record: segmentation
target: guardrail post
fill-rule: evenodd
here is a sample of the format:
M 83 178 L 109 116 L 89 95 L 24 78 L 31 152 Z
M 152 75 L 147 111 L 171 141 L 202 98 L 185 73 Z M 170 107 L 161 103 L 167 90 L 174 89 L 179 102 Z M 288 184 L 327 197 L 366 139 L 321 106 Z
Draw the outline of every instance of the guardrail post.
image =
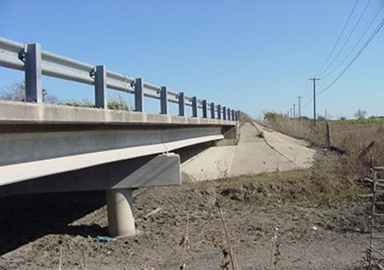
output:
M 220 103 L 218 106 L 217 104 L 217 119 L 221 119 L 221 113 L 222 111 Z
M 25 63 L 25 71 L 26 93 L 26 101 L 31 102 L 42 103 L 43 101 L 42 85 L 41 56 L 41 44 L 35 43 L 37 44 L 28 44 L 26 48 Z
M 227 119 L 230 120 L 231 120 L 231 112 L 230 114 L 231 110 L 229 107 L 227 110 Z
M 203 118 L 207 118 L 207 110 L 208 110 L 207 106 L 207 102 L 208 101 L 204 100 L 202 102 L 202 110 Z
M 212 103 L 210 103 L 211 117 L 213 119 L 215 119 L 215 105 L 212 101 Z
M 185 97 L 183 92 L 180 92 L 179 95 L 178 100 L 179 98 L 179 116 L 185 116 Z
M 137 78 L 135 81 L 135 111 L 138 112 L 143 112 L 143 97 L 144 99 L 143 90 L 143 81 L 141 78 Z
M 98 108 L 107 108 L 107 95 L 106 74 L 106 66 L 104 65 L 98 65 L 100 66 L 96 66 L 95 79 L 95 106 Z
M 224 105 L 222 109 L 223 111 L 223 120 L 226 120 L 227 116 L 226 108 Z
M 198 108 L 197 97 L 192 97 L 192 117 L 198 117 Z
M 241 113 L 239 109 L 236 114 L 236 120 L 239 121 L 240 119 L 240 117 Z
M 160 90 L 160 96 L 161 110 L 161 114 L 168 114 L 168 106 L 167 101 L 168 103 L 167 94 L 167 87 L 163 86 Z
M 232 110 L 231 113 L 232 117 L 232 121 L 233 121 L 237 120 L 235 118 L 235 110 Z

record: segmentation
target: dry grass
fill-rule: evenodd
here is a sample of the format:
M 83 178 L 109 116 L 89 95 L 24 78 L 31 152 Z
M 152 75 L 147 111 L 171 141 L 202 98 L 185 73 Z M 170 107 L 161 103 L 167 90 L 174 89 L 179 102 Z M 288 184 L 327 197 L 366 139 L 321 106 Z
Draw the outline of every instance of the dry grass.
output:
M 264 173 L 254 176 L 241 176 L 225 183 L 220 189 L 219 193 L 225 197 L 235 200 L 266 205 L 272 204 L 277 205 L 293 203 L 304 207 L 333 206 L 357 200 L 357 195 L 369 192 L 363 186 L 355 184 L 357 182 L 342 174 L 348 160 L 345 156 L 333 151 L 325 150 L 321 150 L 317 152 L 315 164 L 309 169 L 270 173 Z
M 340 173 L 341 177 L 345 177 L 351 181 L 359 179 L 370 174 L 370 168 L 384 165 L 384 158 L 382 154 L 384 147 L 384 137 L 382 136 L 384 129 L 384 122 L 380 121 L 368 122 L 334 121 L 330 121 L 331 133 L 331 149 L 336 150 L 343 154 L 343 161 Z M 272 122 L 268 122 L 267 126 L 291 136 L 304 139 L 318 146 L 323 147 L 327 147 L 326 134 L 326 121 L 319 121 L 315 128 L 312 122 L 305 121 L 301 122 L 297 119 L 290 119 L 285 117 Z

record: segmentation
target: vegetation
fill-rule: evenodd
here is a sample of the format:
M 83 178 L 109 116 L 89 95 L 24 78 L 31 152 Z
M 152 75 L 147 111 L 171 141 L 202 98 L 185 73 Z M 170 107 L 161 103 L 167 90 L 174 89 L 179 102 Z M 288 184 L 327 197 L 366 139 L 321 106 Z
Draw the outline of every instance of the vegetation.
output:
M 354 115 L 357 119 L 361 120 L 366 118 L 367 112 L 364 110 L 362 110 L 359 108 Z
M 341 169 L 339 173 L 340 177 L 344 177 L 350 180 L 356 180 L 361 178 L 370 174 L 372 167 L 384 165 L 384 158 L 382 154 L 384 147 L 384 139 L 381 134 L 384 130 L 384 119 L 356 119 L 354 120 L 344 120 L 328 121 L 331 128 L 331 145 L 330 149 L 335 150 L 341 154 L 343 161 Z M 327 147 L 326 132 L 326 120 L 318 121 L 315 127 L 313 122 L 302 119 L 293 119 L 286 117 L 281 117 L 277 120 L 271 121 L 266 120 L 264 124 L 272 128 L 291 136 L 304 139 L 319 147 Z
M 93 108 L 94 104 L 88 99 L 83 99 L 82 101 L 74 100 L 65 101 L 60 99 L 53 95 L 49 94 L 47 90 L 43 88 L 43 102 L 47 104 L 53 104 L 71 106 L 76 107 Z M 25 82 L 21 83 L 17 83 L 11 86 L 6 88 L 0 95 L 0 100 L 16 101 L 21 102 L 25 102 Z M 108 99 L 108 109 L 113 110 L 117 110 L 132 111 L 131 107 L 124 99 L 120 94 L 118 97 L 112 97 Z

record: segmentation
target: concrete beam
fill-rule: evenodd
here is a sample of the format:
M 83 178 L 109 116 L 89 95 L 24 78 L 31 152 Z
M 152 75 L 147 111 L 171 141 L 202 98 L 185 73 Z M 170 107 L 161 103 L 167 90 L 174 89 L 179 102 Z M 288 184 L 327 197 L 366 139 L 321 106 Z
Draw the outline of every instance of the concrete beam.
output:
M 119 189 L 171 185 L 181 185 L 180 168 L 180 159 L 179 155 L 173 154 L 160 154 L 162 155 L 151 156 L 116 162 L 68 172 L 37 178 L 31 180 L 0 186 L 0 197 L 18 194 L 41 193 L 63 192 L 84 191 Z
M 85 154 L 73 155 L 62 157 L 46 159 L 3 166 L 0 166 L 0 186 L 55 174 L 63 173 L 108 163 L 116 162 L 122 160 L 130 159 L 162 153 L 189 146 L 212 141 L 223 139 L 223 135 L 215 135 L 211 136 L 207 136 L 176 141 L 165 143 L 160 143 L 152 145 L 148 145 L 95 152 Z

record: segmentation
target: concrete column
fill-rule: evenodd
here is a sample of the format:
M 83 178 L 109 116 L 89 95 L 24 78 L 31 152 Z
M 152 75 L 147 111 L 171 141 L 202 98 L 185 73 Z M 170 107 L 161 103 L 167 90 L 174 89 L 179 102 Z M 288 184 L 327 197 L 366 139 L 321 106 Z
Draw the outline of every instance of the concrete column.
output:
M 107 190 L 107 204 L 109 233 L 111 237 L 118 237 L 134 235 L 136 231 L 135 230 L 135 226 L 133 212 L 134 206 L 133 202 L 132 189 L 127 188 L 125 189 L 117 189 Z

